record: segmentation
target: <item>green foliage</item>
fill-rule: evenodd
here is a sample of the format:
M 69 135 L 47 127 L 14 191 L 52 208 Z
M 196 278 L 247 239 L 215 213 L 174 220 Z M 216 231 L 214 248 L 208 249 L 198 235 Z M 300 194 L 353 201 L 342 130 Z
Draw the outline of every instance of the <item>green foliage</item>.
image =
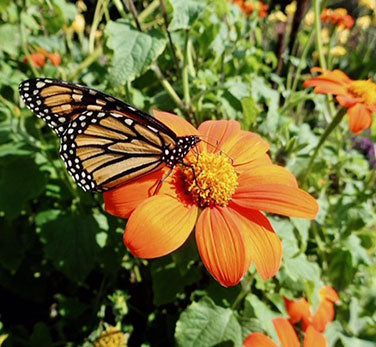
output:
M 355 149 L 346 116 L 324 144 L 307 175 L 307 165 L 321 137 L 334 115 L 325 97 L 300 84 L 310 76 L 309 67 L 318 65 L 310 27 L 302 22 L 293 52 L 278 53 L 279 25 L 268 18 L 262 19 L 255 13 L 247 17 L 237 6 L 226 0 L 165 0 L 166 14 L 158 1 L 135 1 L 140 31 L 132 14 L 122 1 L 75 2 L 64 0 L 1 0 L 0 6 L 0 346 L 91 346 L 107 328 L 115 326 L 129 338 L 128 346 L 239 346 L 251 332 L 263 332 L 278 341 L 272 322 L 275 317 L 287 316 L 283 298 L 296 299 L 306 297 L 315 311 L 320 300 L 319 291 L 323 285 L 333 285 L 340 297 L 334 321 L 325 332 L 330 346 L 375 346 L 376 326 L 376 249 L 375 170 L 366 154 Z M 169 255 L 151 260 L 134 258 L 123 245 L 122 237 L 126 222 L 104 213 L 102 195 L 85 193 L 73 184 L 58 154 L 58 140 L 53 132 L 20 103 L 17 86 L 23 80 L 38 76 L 66 79 L 103 90 L 148 112 L 155 108 L 180 114 L 196 126 L 209 119 L 230 119 L 240 121 L 242 129 L 256 132 L 269 142 L 272 161 L 290 170 L 298 179 L 299 186 L 316 197 L 321 208 L 315 221 L 274 216 L 268 216 L 283 245 L 283 264 L 275 277 L 264 281 L 252 265 L 239 286 L 224 288 L 209 276 L 199 256 L 193 234 L 181 248 Z M 342 57 L 326 56 L 329 69 L 340 68 L 354 79 L 375 78 L 376 62 L 374 58 L 376 28 L 365 30 L 355 26 L 350 32 L 346 55 Z M 63 62 L 57 67 L 47 57 L 44 66 L 35 66 L 29 63 L 30 53 L 43 52 L 58 53 Z M 328 5 L 345 6 L 356 16 L 371 14 L 370 10 L 353 2 L 329 1 Z M 357 136 L 376 141 L 376 121 L 370 131 Z M 341 33 L 334 29 L 327 50 L 336 44 Z M 78 18 L 85 19 L 84 27 L 79 27 Z M 290 17 L 285 42 L 289 41 Z

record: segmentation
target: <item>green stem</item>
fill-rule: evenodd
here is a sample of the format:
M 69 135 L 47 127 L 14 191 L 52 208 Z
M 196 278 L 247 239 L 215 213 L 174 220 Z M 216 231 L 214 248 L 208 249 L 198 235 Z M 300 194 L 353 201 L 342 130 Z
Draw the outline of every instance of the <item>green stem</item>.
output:
M 137 11 L 132 0 L 128 0 L 128 3 L 133 16 L 136 23 L 136 25 L 139 31 L 142 32 L 142 30 L 141 25 L 139 20 Z
M 250 294 L 250 290 L 253 280 L 253 276 L 249 275 L 249 278 L 247 275 L 241 282 L 241 290 L 236 298 L 233 303 L 231 307 L 231 309 L 235 311 L 246 296 L 249 292 Z
M 188 55 L 190 54 L 189 47 L 189 30 L 186 30 L 185 34 L 184 53 L 184 57 L 182 73 L 182 81 L 183 87 L 184 101 L 187 109 L 189 109 L 190 104 L 191 100 L 190 101 L 189 82 L 189 73 L 188 68 L 189 70 L 188 62 L 189 60 Z
M 107 6 L 106 0 L 98 0 L 95 10 L 92 24 L 89 36 L 89 51 L 90 55 L 94 51 L 95 37 L 98 27 L 104 13 L 103 8 L 105 6 Z
M 19 17 L 20 20 L 19 25 L 19 29 L 21 40 L 22 50 L 27 59 L 29 65 L 33 73 L 34 77 L 36 77 L 39 75 L 31 59 L 30 54 L 27 48 L 25 34 L 24 30 L 25 30 L 24 26 L 22 23 L 20 16 Z
M 306 58 L 308 54 L 312 42 L 311 42 L 314 35 L 314 30 L 312 29 L 305 45 L 303 48 L 302 54 L 300 58 L 299 65 L 298 65 L 294 80 L 292 86 L 291 90 L 293 93 L 296 89 L 299 81 L 300 80 L 301 72 L 306 61 Z
M 122 18 L 126 18 L 127 16 L 126 12 L 125 11 L 124 7 L 121 1 L 119 0 L 113 0 L 113 2 L 115 5 L 115 6 L 120 14 Z
M 75 71 L 70 74 L 69 73 L 68 80 L 73 80 L 77 78 L 77 77 L 80 73 L 82 71 L 89 66 L 95 61 L 96 61 L 102 52 L 102 48 L 103 47 L 99 46 L 77 67 Z
M 146 18 L 150 15 L 158 8 L 160 0 L 154 0 L 138 15 L 138 19 L 141 23 L 144 22 Z
M 328 137 L 340 122 L 347 112 L 347 108 L 341 108 L 331 122 L 321 137 L 319 143 L 318 143 L 305 171 L 302 182 L 303 181 L 304 183 L 309 174 L 311 170 L 318 153 L 321 147 L 324 143 Z
M 183 102 L 177 94 L 171 85 L 163 75 L 159 68 L 157 64 L 153 64 L 152 68 L 156 75 L 158 79 L 166 91 L 170 96 L 178 107 L 182 109 L 185 113 L 189 113 L 188 112 Z
M 321 15 L 320 0 L 313 0 L 314 12 L 314 18 L 316 37 L 316 47 L 318 51 L 320 64 L 321 68 L 326 69 L 327 69 L 327 67 L 323 51 L 323 45 L 321 35 Z

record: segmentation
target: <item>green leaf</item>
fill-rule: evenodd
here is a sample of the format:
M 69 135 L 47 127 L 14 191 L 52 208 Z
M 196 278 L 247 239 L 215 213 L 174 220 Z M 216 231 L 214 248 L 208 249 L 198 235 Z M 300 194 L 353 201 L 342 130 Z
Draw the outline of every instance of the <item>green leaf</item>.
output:
M 133 80 L 147 70 L 163 51 L 166 44 L 166 39 L 164 35 L 161 31 L 154 29 L 148 32 L 140 32 L 128 23 L 123 21 L 114 22 L 110 21 L 107 25 L 105 31 L 109 38 L 106 45 L 114 51 L 114 56 L 111 64 L 110 75 L 110 81 L 115 85 L 122 85 Z
M 256 103 L 252 97 L 247 97 L 242 99 L 241 98 L 241 102 L 243 110 L 243 118 L 242 123 L 243 129 L 247 130 L 248 129 L 253 125 L 257 117 L 260 112 L 260 110 Z
M 352 283 L 353 279 L 356 269 L 354 264 L 354 260 L 350 251 L 341 249 L 336 249 L 331 253 L 331 257 L 328 270 L 329 277 L 330 277 L 333 284 L 337 289 L 345 289 L 348 285 Z
M 180 271 L 181 265 L 171 261 L 171 257 L 162 257 L 164 258 L 157 259 L 152 262 L 151 271 L 153 282 L 153 303 L 158 306 L 173 302 L 179 295 L 184 295 L 184 287 L 195 282 L 200 278 L 200 273 L 196 267 L 186 267 L 187 270 L 183 273 Z M 188 262 L 186 262 L 187 266 Z
M 20 238 L 20 234 L 18 230 L 7 223 L 2 218 L 0 221 L 0 264 L 5 268 L 14 273 L 18 269 L 22 262 L 24 256 L 25 250 L 25 246 Z
M 204 10 L 205 6 L 201 1 L 189 0 L 170 0 L 174 10 L 173 18 L 169 25 L 169 30 L 174 31 L 184 29 L 189 29 L 193 24 L 203 10 Z
M 4 211 L 6 216 L 11 219 L 17 216 L 21 212 L 24 207 L 24 203 L 28 200 L 39 196 L 45 188 L 45 183 L 46 179 L 44 174 L 35 163 L 33 159 L 29 157 L 19 156 L 9 156 L 2 160 L 0 166 L 0 211 Z
M 181 315 L 176 325 L 175 335 L 177 346 L 191 347 L 205 347 L 223 344 L 237 346 L 242 346 L 242 333 L 241 328 L 232 310 L 217 306 L 208 298 L 204 298 L 197 302 L 192 303 Z
M 45 244 L 44 250 L 47 258 L 53 262 L 56 268 L 63 272 L 69 278 L 74 281 L 83 281 L 93 268 L 98 248 L 96 243 L 95 234 L 99 229 L 98 225 L 92 216 L 82 216 L 75 215 L 71 216 L 58 216 L 56 219 L 41 225 L 41 237 Z
M 52 342 L 52 340 L 48 327 L 45 323 L 39 322 L 34 325 L 33 332 L 30 339 L 30 346 L 33 347 L 46 347 L 51 346 Z
M 1 51 L 5 52 L 12 56 L 15 56 L 19 54 L 19 47 L 20 43 L 19 32 L 17 26 L 10 24 L 4 24 L 0 26 L 0 51 Z

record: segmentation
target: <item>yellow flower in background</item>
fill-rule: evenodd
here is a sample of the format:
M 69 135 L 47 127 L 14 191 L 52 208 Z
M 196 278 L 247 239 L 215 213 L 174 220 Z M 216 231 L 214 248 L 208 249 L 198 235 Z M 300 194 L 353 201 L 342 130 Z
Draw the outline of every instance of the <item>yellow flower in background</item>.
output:
M 269 15 L 268 19 L 273 22 L 286 22 L 287 20 L 287 16 L 281 11 L 275 11 Z
M 360 4 L 369 8 L 373 10 L 375 10 L 376 8 L 376 0 L 360 0 Z
M 94 347 L 125 347 L 126 345 L 126 335 L 117 328 L 112 326 L 111 325 L 108 329 L 101 333 L 101 334 L 98 338 L 94 343 Z
M 71 28 L 74 32 L 81 33 L 84 31 L 85 27 L 85 19 L 83 15 L 81 14 L 77 14 L 71 26 Z
M 314 14 L 313 10 L 309 10 L 304 18 L 304 21 L 306 25 L 310 27 L 311 26 L 313 25 L 314 21 Z
M 324 43 L 328 43 L 330 39 L 329 31 L 328 28 L 324 27 L 325 28 L 322 28 L 321 32 L 322 42 Z
M 364 30 L 368 29 L 371 24 L 372 21 L 370 16 L 366 15 L 365 16 L 359 17 L 356 22 L 357 26 L 363 30 Z
M 297 4 L 295 0 L 290 3 L 290 4 L 286 6 L 285 10 L 287 14 L 289 17 L 293 17 L 295 13 L 297 8 Z
M 339 57 L 344 56 L 347 52 L 346 48 L 342 46 L 337 46 L 333 47 L 330 51 L 330 54 L 335 57 Z
M 350 31 L 349 29 L 346 29 L 339 31 L 338 36 L 338 43 L 342 44 L 342 45 L 347 43 L 350 35 Z

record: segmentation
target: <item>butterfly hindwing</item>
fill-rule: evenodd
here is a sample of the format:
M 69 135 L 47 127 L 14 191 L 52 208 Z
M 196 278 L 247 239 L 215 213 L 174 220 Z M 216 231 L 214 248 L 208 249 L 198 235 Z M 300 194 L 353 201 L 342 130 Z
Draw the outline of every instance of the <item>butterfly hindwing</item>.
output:
M 150 126 L 141 124 L 125 114 L 120 112 L 98 111 L 85 111 L 73 120 L 62 137 L 60 153 L 70 174 L 76 183 L 86 191 L 104 191 L 110 189 L 165 166 L 162 160 L 162 152 L 167 148 L 173 148 L 176 144 L 174 139 L 165 134 L 161 134 Z

